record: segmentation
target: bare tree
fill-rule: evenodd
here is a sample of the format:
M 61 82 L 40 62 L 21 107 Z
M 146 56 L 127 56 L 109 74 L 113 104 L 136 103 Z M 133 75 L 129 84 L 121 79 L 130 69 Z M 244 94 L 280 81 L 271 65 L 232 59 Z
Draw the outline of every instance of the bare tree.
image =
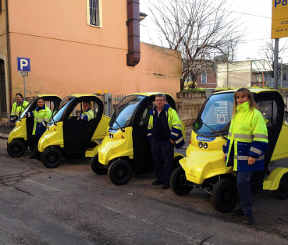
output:
M 265 58 L 269 63 L 269 67 L 270 65 L 271 70 L 274 70 L 273 63 L 274 65 L 274 48 L 275 44 L 272 40 L 268 42 L 267 41 L 265 47 L 264 47 L 262 52 L 263 52 Z M 280 45 L 279 51 L 279 55 L 280 63 L 282 62 L 282 57 L 286 57 L 288 54 L 288 43 L 286 42 L 284 42 L 284 43 Z
M 231 19 L 229 13 L 225 8 L 225 0 L 216 3 L 212 0 L 201 1 L 199 0 L 150 0 L 150 8 L 149 10 L 154 22 L 159 30 L 160 37 L 162 45 L 174 50 L 180 51 L 183 64 L 183 68 L 181 82 L 181 90 L 183 89 L 184 81 L 189 77 L 195 78 L 204 70 L 206 70 L 206 64 L 211 65 L 211 62 L 205 62 L 211 60 L 218 55 L 225 55 L 229 61 L 233 58 L 234 50 L 240 38 L 236 26 L 237 23 Z

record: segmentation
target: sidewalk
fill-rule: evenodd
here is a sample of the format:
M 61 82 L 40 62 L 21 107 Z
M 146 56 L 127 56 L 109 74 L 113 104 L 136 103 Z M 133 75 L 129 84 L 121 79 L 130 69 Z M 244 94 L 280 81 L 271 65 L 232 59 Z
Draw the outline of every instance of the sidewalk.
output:
M 0 139 L 8 139 L 8 133 L 4 133 L 0 132 Z
M 0 121 L 0 139 L 8 139 L 9 132 L 14 128 L 9 126 L 5 123 L 1 123 Z

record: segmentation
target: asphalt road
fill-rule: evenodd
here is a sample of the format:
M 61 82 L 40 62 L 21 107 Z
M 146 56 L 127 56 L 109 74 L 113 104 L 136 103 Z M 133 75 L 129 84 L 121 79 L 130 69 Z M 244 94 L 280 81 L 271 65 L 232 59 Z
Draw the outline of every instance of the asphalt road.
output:
M 176 196 L 170 189 L 164 190 L 151 185 L 153 179 L 152 175 L 140 176 L 132 180 L 127 186 L 116 186 L 110 183 L 106 176 L 96 176 L 90 169 L 88 162 L 78 160 L 67 162 L 56 169 L 46 169 L 39 161 L 30 159 L 26 156 L 16 159 L 9 158 L 6 152 L 6 141 L 0 138 L 0 245 L 55 245 L 62 244 L 76 245 L 97 244 L 116 245 L 133 244 L 174 244 L 210 244 L 262 244 L 288 244 L 288 201 L 279 201 L 270 193 L 259 194 L 255 199 L 255 206 L 256 226 L 252 227 L 242 224 L 241 219 L 230 214 L 222 214 L 215 211 L 210 204 L 208 195 L 198 190 L 192 191 L 190 195 L 183 197 Z

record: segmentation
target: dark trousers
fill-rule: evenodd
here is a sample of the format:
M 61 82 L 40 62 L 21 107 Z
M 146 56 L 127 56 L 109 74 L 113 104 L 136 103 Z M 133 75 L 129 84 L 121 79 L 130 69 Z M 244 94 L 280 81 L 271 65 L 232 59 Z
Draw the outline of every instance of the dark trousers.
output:
M 166 185 L 169 185 L 169 180 L 173 169 L 174 151 L 174 147 L 170 142 L 169 140 L 165 141 L 158 141 L 154 139 L 152 139 L 151 146 L 152 157 L 154 165 L 155 173 L 157 180 Z
M 32 135 L 31 140 L 31 150 L 33 154 L 37 154 L 39 153 L 38 150 L 38 143 L 41 136 L 40 137 L 35 135 Z
M 251 180 L 252 172 L 237 172 L 237 187 L 239 195 L 240 201 L 240 207 L 242 210 L 245 216 L 251 216 L 252 214 L 252 197 L 251 184 Z

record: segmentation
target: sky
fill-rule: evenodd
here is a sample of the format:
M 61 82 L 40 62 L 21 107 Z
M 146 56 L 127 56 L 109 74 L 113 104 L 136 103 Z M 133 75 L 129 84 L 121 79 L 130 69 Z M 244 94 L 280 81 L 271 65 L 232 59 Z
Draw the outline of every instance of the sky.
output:
M 264 58 L 263 49 L 266 45 L 267 42 L 271 41 L 272 4 L 272 0 L 227 0 L 227 9 L 231 10 L 231 15 L 239 21 L 239 27 L 242 33 L 241 40 L 236 51 L 236 55 L 235 60 L 256 59 Z M 149 15 L 148 3 L 149 0 L 140 0 L 140 11 L 146 13 L 148 15 L 141 23 L 141 41 L 158 45 L 160 45 L 157 36 L 156 28 L 153 24 L 152 19 Z M 287 49 L 286 53 L 279 54 L 283 61 L 283 62 L 288 63 L 288 38 L 281 38 L 279 42 L 280 48 L 284 45 Z M 212 0 L 216 2 L 221 0 Z M 206 0 L 198 0 L 202 2 Z

